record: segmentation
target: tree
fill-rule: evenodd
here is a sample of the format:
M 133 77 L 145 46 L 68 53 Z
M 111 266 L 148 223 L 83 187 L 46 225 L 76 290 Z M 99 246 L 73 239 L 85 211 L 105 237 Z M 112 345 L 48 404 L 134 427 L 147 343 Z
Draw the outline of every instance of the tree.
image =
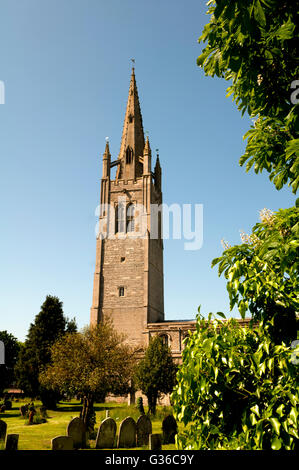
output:
M 12 385 L 14 381 L 14 368 L 17 361 L 20 348 L 18 341 L 14 336 L 6 331 L 0 331 L 0 341 L 4 342 L 5 352 L 5 364 L 0 365 L 0 397 L 3 393 L 4 389 Z
M 69 331 L 76 329 L 75 319 L 70 321 L 64 317 L 63 310 L 63 304 L 57 297 L 48 295 L 45 301 L 41 307 L 41 311 L 35 318 L 34 323 L 30 325 L 26 340 L 20 351 L 19 361 L 16 368 L 19 385 L 24 390 L 25 394 L 33 398 L 40 397 L 44 405 L 48 408 L 55 408 L 59 395 L 41 386 L 39 379 L 39 374 L 43 367 L 47 365 L 50 361 L 50 348 L 56 340 L 64 335 Z
M 199 66 L 203 67 L 206 75 L 222 77 L 233 82 L 228 89 L 228 96 L 233 95 L 233 99 L 243 114 L 247 111 L 251 118 L 256 120 L 246 135 L 248 139 L 245 153 L 240 160 L 240 165 L 244 165 L 247 160 L 246 172 L 253 168 L 256 173 L 266 170 L 278 190 L 288 183 L 296 194 L 299 182 L 299 108 L 298 91 L 299 63 L 296 50 L 299 26 L 297 9 L 292 2 L 282 2 L 278 0 L 229 0 L 209 0 L 210 22 L 205 26 L 199 41 L 207 43 L 197 61 Z
M 241 328 L 233 318 L 227 321 L 213 320 L 210 313 L 208 320 L 198 315 L 196 330 L 189 338 L 183 353 L 182 362 L 177 374 L 177 384 L 171 397 L 175 417 L 187 427 L 177 436 L 178 448 L 186 450 L 207 449 L 261 449 L 265 450 L 294 449 L 298 442 L 298 406 L 299 402 L 298 381 L 298 359 L 294 360 L 294 352 L 284 345 L 275 345 L 268 331 L 273 320 L 264 325 L 262 321 L 256 328 Z
M 260 321 L 258 327 L 241 328 L 232 320 L 224 323 L 197 318 L 197 330 L 189 341 L 183 353 L 183 363 L 177 375 L 178 384 L 172 396 L 175 414 L 189 428 L 177 438 L 178 446 L 185 449 L 272 449 L 293 449 L 298 446 L 298 398 L 297 364 L 288 341 L 296 337 L 295 314 L 298 309 L 298 206 L 272 213 L 267 210 L 262 212 L 262 221 L 254 227 L 250 235 L 242 235 L 242 244 L 226 248 L 222 256 L 214 260 L 212 265 L 219 265 L 219 273 L 226 276 L 231 308 L 237 305 L 243 318 L 248 309 L 254 318 Z M 288 183 L 296 194 L 299 181 L 299 124 L 297 91 L 294 99 L 293 87 L 298 87 L 299 63 L 295 55 L 298 32 L 298 12 L 291 3 L 277 0 L 210 0 L 208 4 L 211 17 L 199 40 L 208 42 L 198 59 L 198 65 L 204 68 L 207 75 L 222 77 L 233 82 L 228 91 L 243 114 L 247 112 L 256 121 L 246 135 L 248 139 L 245 153 L 240 160 L 240 166 L 247 162 L 246 171 L 253 167 L 256 173 L 266 170 L 278 190 Z
M 134 362 L 134 352 L 124 341 L 124 336 L 117 333 L 114 329 L 110 321 L 105 321 L 94 327 L 87 327 L 81 332 L 67 334 L 59 339 L 51 348 L 51 362 L 40 375 L 41 383 L 45 386 L 72 396 L 79 395 L 83 398 L 83 405 L 81 416 L 87 428 L 92 430 L 94 423 L 94 401 L 99 394 L 104 398 L 108 393 L 121 394 L 128 393 Z
M 154 415 L 156 411 L 156 406 L 157 400 L 162 393 L 170 393 L 173 389 L 175 383 L 176 367 L 172 358 L 170 349 L 160 336 L 156 336 L 150 340 L 148 348 L 146 349 L 144 358 L 140 360 L 135 373 L 135 383 L 142 391 L 146 395 L 148 400 L 149 412 Z
M 292 87 L 299 75 L 299 63 L 296 56 L 295 47 L 298 35 L 297 11 L 291 3 L 274 0 L 247 0 L 243 2 L 218 0 L 211 0 L 209 4 L 210 21 L 205 27 L 199 41 L 208 42 L 198 59 L 198 65 L 204 68 L 206 75 L 223 77 L 227 80 L 233 80 L 228 90 L 242 113 L 248 112 L 255 121 L 246 135 L 248 139 L 245 153 L 240 160 L 241 165 L 248 161 L 246 168 L 247 172 L 253 166 L 256 173 L 266 170 L 278 190 L 288 183 L 296 194 L 299 181 L 299 107 L 297 98 L 292 97 Z M 212 266 L 219 263 L 219 276 L 223 271 L 228 280 L 227 287 L 230 297 L 231 308 L 237 304 L 243 317 L 248 308 L 256 319 L 276 317 L 274 329 L 274 341 L 279 342 L 284 341 L 289 342 L 296 334 L 295 313 L 298 308 L 298 288 L 296 278 L 298 274 L 298 258 L 295 251 L 298 246 L 298 209 L 296 207 L 273 214 L 270 218 L 255 226 L 249 238 L 250 242 L 227 248 L 221 257 L 213 260 Z
M 299 257 L 299 208 L 294 207 L 289 209 L 282 209 L 274 213 L 264 209 L 260 214 L 262 222 L 255 225 L 251 235 L 242 234 L 242 244 L 231 247 L 227 246 L 221 257 L 214 259 L 211 266 L 218 264 L 219 275 L 223 274 L 228 281 L 227 285 L 230 301 L 230 309 L 237 305 L 243 319 L 248 309 L 252 315 L 253 319 L 257 321 L 274 319 L 272 334 L 273 341 L 278 344 L 284 341 L 288 346 L 297 336 L 296 314 L 299 310 L 299 289 L 298 285 Z

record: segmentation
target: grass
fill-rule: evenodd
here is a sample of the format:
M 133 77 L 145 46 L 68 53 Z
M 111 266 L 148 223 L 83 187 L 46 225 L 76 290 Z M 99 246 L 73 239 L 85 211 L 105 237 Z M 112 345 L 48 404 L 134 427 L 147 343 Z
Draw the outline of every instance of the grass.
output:
M 29 400 L 14 402 L 12 409 L 4 413 L 0 413 L 0 419 L 4 420 L 7 424 L 7 433 L 12 434 L 19 434 L 19 450 L 51 450 L 51 440 L 60 435 L 66 435 L 67 425 L 72 418 L 79 416 L 81 406 L 79 401 L 74 400 L 70 401 L 60 402 L 56 411 L 47 410 L 48 419 L 46 423 L 38 424 L 29 426 L 25 424 L 26 420 L 22 417 L 19 410 L 20 406 L 24 405 Z M 117 431 L 118 433 L 120 423 L 125 417 L 130 416 L 136 421 L 138 419 L 139 413 L 137 409 L 134 405 L 130 406 L 129 405 L 110 402 L 112 403 L 95 404 L 96 418 L 96 422 L 95 429 L 97 430 L 101 422 L 106 416 L 106 410 L 109 410 L 109 415 L 117 422 Z M 162 421 L 165 416 L 172 413 L 171 407 L 158 406 L 156 415 L 152 420 L 153 433 L 162 433 Z M 175 449 L 174 443 L 161 447 L 166 450 Z M 89 440 L 91 449 L 95 447 L 95 440 Z M 34 405 L 38 408 L 42 404 L 36 400 Z

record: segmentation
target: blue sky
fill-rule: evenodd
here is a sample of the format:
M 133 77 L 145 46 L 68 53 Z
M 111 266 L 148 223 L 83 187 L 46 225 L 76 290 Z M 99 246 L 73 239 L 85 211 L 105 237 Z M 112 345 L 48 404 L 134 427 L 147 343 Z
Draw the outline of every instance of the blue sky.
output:
M 275 210 L 293 205 L 295 199 L 288 188 L 277 192 L 266 175 L 247 174 L 237 163 L 246 146 L 242 138 L 250 124 L 249 118 L 241 116 L 229 97 L 225 99 L 226 81 L 206 76 L 195 63 L 202 47 L 196 42 L 207 20 L 205 1 L 154 0 L 150 2 L 142 0 L 1 0 L 0 35 L 0 78 L 5 84 L 5 105 L 0 105 L 1 211 L 0 330 L 7 330 L 22 341 L 47 294 L 56 295 L 63 301 L 65 315 L 76 318 L 80 328 L 88 323 L 91 303 L 95 250 L 95 209 L 99 201 L 101 158 L 105 145 L 105 137 L 109 135 L 112 157 L 116 158 L 118 153 L 130 79 L 131 57 L 136 59 L 136 76 L 145 130 L 148 130 L 152 149 L 159 148 L 163 175 L 163 194 L 165 203 L 204 204 L 204 245 L 199 251 L 184 251 L 184 240 L 165 241 L 164 257 L 165 275 L 165 319 L 190 319 L 195 317 L 198 305 L 202 305 L 202 313 L 223 311 L 229 314 L 229 306 L 224 279 L 218 277 L 216 268 L 211 269 L 211 260 L 222 253 L 221 239 L 225 238 L 232 244 L 240 242 L 239 230 L 249 231 L 258 219 L 258 211 L 265 207 Z

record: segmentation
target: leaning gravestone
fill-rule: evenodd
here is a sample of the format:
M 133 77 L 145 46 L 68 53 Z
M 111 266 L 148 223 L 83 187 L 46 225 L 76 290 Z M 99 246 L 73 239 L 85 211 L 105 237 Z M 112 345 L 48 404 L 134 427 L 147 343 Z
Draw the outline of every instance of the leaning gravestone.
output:
M 150 434 L 149 437 L 149 450 L 160 450 L 162 449 L 161 434 Z
M 109 418 L 104 419 L 101 424 L 98 431 L 96 442 L 96 447 L 97 449 L 112 448 L 114 447 L 115 438 L 117 426 L 116 427 L 116 423 L 111 417 L 107 417 Z
M 177 423 L 173 415 L 169 415 L 164 418 L 164 419 L 162 423 L 163 439 L 163 443 L 166 444 L 175 443 L 175 436 L 177 433 Z
M 6 442 L 5 449 L 7 451 L 13 451 L 18 450 L 18 443 L 19 435 L 17 434 L 8 434 L 6 438 Z
M 7 429 L 7 423 L 4 421 L 0 419 L 0 441 L 5 441 Z
M 135 447 L 136 445 L 136 424 L 133 418 L 129 417 L 127 417 L 121 422 L 119 431 L 118 442 L 118 448 L 124 448 Z
M 71 437 L 67 436 L 58 436 L 54 438 L 53 438 L 51 442 L 52 450 L 56 451 L 59 450 L 73 450 L 73 440 Z
M 138 447 L 144 446 L 149 444 L 149 436 L 152 432 L 152 425 L 151 421 L 149 417 L 145 415 L 141 415 L 138 419 L 136 425 L 137 446 Z
M 73 440 L 73 444 L 75 449 L 81 448 L 85 448 L 86 446 L 86 428 L 84 423 L 82 419 L 78 417 L 72 419 L 68 425 L 67 430 L 67 436 L 72 438 Z

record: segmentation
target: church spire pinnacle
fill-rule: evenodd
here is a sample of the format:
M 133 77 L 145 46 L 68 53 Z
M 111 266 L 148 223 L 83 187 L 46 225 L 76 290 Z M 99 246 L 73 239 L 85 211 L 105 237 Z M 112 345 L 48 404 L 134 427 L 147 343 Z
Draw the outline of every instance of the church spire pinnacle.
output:
M 110 177 L 110 170 L 111 156 L 109 146 L 109 140 L 110 139 L 106 138 L 106 143 L 105 150 L 103 156 L 103 169 L 102 176 L 103 178 L 107 178 Z
M 151 150 L 148 136 L 147 134 L 143 154 L 143 174 L 150 174 L 151 172 Z
M 106 142 L 105 151 L 103 155 L 104 158 L 110 156 L 109 141 L 108 137 L 107 139 L 106 137 Z
M 131 75 L 128 99 L 124 122 L 119 156 L 118 157 L 121 161 L 117 173 L 117 179 L 134 179 L 141 176 L 143 172 L 142 164 L 140 160 L 142 159 L 145 142 L 144 137 L 143 125 L 138 93 L 135 75 L 135 69 L 133 65 Z

